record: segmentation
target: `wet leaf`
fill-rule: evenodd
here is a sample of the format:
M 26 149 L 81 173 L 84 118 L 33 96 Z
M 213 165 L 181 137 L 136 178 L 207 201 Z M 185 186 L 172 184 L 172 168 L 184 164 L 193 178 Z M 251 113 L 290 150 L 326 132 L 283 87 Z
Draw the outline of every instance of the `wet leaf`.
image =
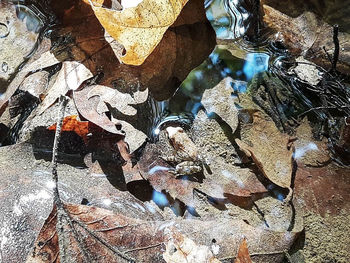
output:
M 63 121 L 61 130 L 62 132 L 67 131 L 73 131 L 81 137 L 86 141 L 87 140 L 87 136 L 89 132 L 89 122 L 85 121 L 82 122 L 82 121 L 77 120 L 77 116 L 76 116 L 72 115 L 74 116 L 69 116 L 65 117 Z M 56 130 L 56 123 L 48 128 L 48 130 Z
M 39 115 L 43 112 L 55 102 L 61 95 L 65 95 L 69 90 L 74 90 L 78 89 L 83 82 L 93 76 L 91 72 L 82 64 L 78 62 L 66 61 L 62 63 L 62 67 L 52 87 L 48 90 L 46 95 L 41 105 L 40 104 Z
M 88 95 L 91 89 L 92 90 L 94 86 L 88 86 L 81 90 L 75 91 L 73 92 L 73 96 L 75 104 L 79 112 L 83 117 L 101 127 L 107 131 L 116 134 L 125 135 L 121 131 L 116 128 L 116 123 L 112 122 L 104 113 L 99 114 L 97 111 L 97 107 L 101 100 L 97 97 L 88 99 Z
M 251 157 L 254 162 L 264 176 L 277 185 L 284 188 L 288 188 L 290 192 L 286 199 L 289 200 L 291 196 L 292 191 L 290 186 L 291 184 L 293 169 L 293 156 L 294 148 L 288 135 L 280 133 L 273 121 L 265 119 L 264 115 L 258 111 L 252 115 L 253 120 L 252 124 L 246 126 L 240 135 L 242 140 L 238 139 L 235 140 L 242 151 L 249 157 Z
M 77 109 L 82 116 L 107 131 L 116 134 L 125 135 L 125 140 L 129 145 L 131 153 L 138 148 L 146 140 L 147 136 L 141 131 L 137 129 L 131 124 L 126 121 L 118 120 L 110 120 L 105 113 L 110 111 L 107 105 L 113 110 L 115 110 L 122 114 L 131 116 L 136 114 L 137 110 L 132 106 L 143 103 L 148 99 L 148 90 L 135 92 L 132 96 L 126 93 L 122 93 L 114 89 L 99 85 L 95 85 L 87 87 L 80 91 L 75 91 L 73 96 Z M 122 125 L 117 129 L 116 125 Z
M 103 72 L 103 78 L 97 83 L 111 88 L 117 87 L 120 92 L 127 93 L 131 90 L 148 90 L 156 100 L 164 100 L 170 97 L 192 69 L 200 64 L 208 57 L 215 45 L 215 33 L 205 15 L 203 0 L 191 0 L 185 6 L 175 22 L 165 33 L 158 44 L 142 65 L 136 67 L 119 62 L 118 58 L 122 53 L 124 47 L 106 33 L 96 17 L 91 7 L 82 1 L 68 1 L 64 6 L 60 0 L 53 0 L 52 5 L 61 25 L 58 33 L 61 37 L 57 47 L 55 46 L 53 50 L 57 57 L 61 57 L 68 53 L 69 58 L 81 62 L 95 75 Z
M 138 91 L 133 94 L 133 96 L 127 93 L 122 93 L 115 89 L 100 85 L 96 85 L 89 91 L 88 95 L 87 100 L 95 96 L 99 96 L 100 100 L 96 110 L 100 114 L 109 111 L 109 110 L 106 104 L 111 105 L 109 106 L 116 108 L 120 112 L 125 115 L 135 115 L 137 112 L 133 105 L 144 103 L 148 97 L 148 90 L 142 91 Z
M 1 241 L 6 238 L 7 242 L 3 243 L 2 256 L 2 262 L 24 262 L 35 239 L 52 209 L 53 196 L 52 189 L 54 185 L 51 174 L 52 142 L 48 149 L 38 149 L 33 145 L 26 143 L 0 147 L 0 211 L 1 226 L 6 228 L 0 235 Z M 58 164 L 59 181 L 58 185 L 62 200 L 66 202 L 80 204 L 84 199 L 86 204 L 115 211 L 131 218 L 136 218 L 144 220 L 163 220 L 162 212 L 154 203 L 140 201 L 124 189 L 117 190 L 122 187 L 123 174 L 116 170 L 109 172 L 104 165 L 104 170 L 89 173 L 88 169 L 81 166 L 77 167 L 67 164 Z M 103 157 L 108 160 L 108 156 L 106 144 L 106 134 L 98 133 L 95 141 L 90 142 L 97 147 L 96 143 L 100 143 L 104 153 Z M 48 152 L 48 160 L 43 159 L 44 152 Z M 47 139 L 40 131 L 40 140 Z M 69 159 L 76 158 L 72 155 L 68 155 Z M 107 161 L 114 164 L 115 161 Z
M 127 8 L 121 11 L 112 10 L 103 7 L 98 3 L 93 0 L 91 5 L 97 18 L 98 18 L 101 24 L 111 36 L 126 48 L 126 55 L 120 58 L 123 63 L 134 65 L 141 65 L 152 52 L 159 43 L 167 29 L 175 22 L 185 4 L 186 4 L 188 0 L 183 0 L 179 1 L 175 0 L 159 0 L 153 1 L 147 0 L 143 0 L 140 4 L 135 7 Z
M 216 114 L 231 127 L 233 134 L 238 126 L 238 112 L 236 107 L 234 103 L 234 98 L 232 97 L 233 89 L 231 86 L 233 79 L 231 78 L 225 78 L 218 84 L 214 88 L 210 89 L 206 89 L 203 94 L 201 102 L 205 108 L 209 116 L 212 114 Z
M 51 52 L 47 51 L 40 55 L 40 57 L 33 61 L 33 62 L 26 65 L 21 69 L 16 76 L 11 82 L 7 88 L 5 93 L 0 96 L 0 115 L 2 114 L 6 107 L 8 101 L 18 88 L 25 80 L 28 75 L 33 71 L 38 71 L 54 65 L 60 63 L 53 55 Z M 39 53 L 43 51 L 39 48 L 36 53 Z M 34 57 L 38 54 L 34 54 L 34 56 L 32 57 Z
M 245 238 L 244 238 L 240 245 L 237 256 L 234 262 L 235 263 L 252 263 L 252 261 L 250 257 L 247 245 L 247 242 Z
M 27 262 L 47 262 L 48 257 L 52 260 L 59 256 L 70 262 L 86 262 L 86 256 L 95 262 L 124 262 L 120 255 L 123 254 L 134 259 L 138 262 L 163 262 L 164 258 L 168 262 L 180 262 L 174 260 L 186 254 L 186 259 L 193 260 L 188 262 L 207 262 L 200 259 L 206 259 L 213 260 L 208 262 L 219 262 L 213 257 L 229 259 L 235 258 L 243 236 L 249 241 L 251 253 L 255 253 L 255 258 L 264 262 L 278 262 L 283 258 L 284 250 L 289 248 L 295 237 L 295 233 L 291 232 L 286 237 L 285 233 L 271 231 L 261 228 L 255 228 L 240 220 L 220 219 L 213 221 L 203 221 L 192 219 L 160 221 L 147 221 L 123 216 L 104 209 L 89 206 L 66 204 L 65 209 L 71 217 L 74 228 L 79 235 L 79 240 L 75 236 L 67 223 L 61 228 L 56 227 L 57 214 L 54 208 L 37 238 L 33 252 L 29 254 Z M 182 251 L 174 255 L 172 245 Z M 65 255 L 59 255 L 60 251 L 65 251 Z M 168 249 L 165 253 L 165 244 L 167 244 Z M 59 244 L 57 236 L 61 238 Z
M 333 36 L 333 31 L 332 27 L 316 17 L 314 13 L 310 12 L 306 12 L 295 18 L 290 17 L 269 6 L 264 5 L 264 20 L 268 26 L 274 29 L 278 32 L 277 39 L 281 41 L 296 55 L 303 55 L 305 58 L 325 67 L 330 68 L 331 64 L 323 48 L 324 47 L 329 54 L 332 54 L 334 49 Z M 342 72 L 346 73 L 350 73 L 350 34 L 341 31 L 345 30 L 341 28 L 338 36 L 340 47 L 340 54 L 337 69 Z
M 331 161 L 330 157 L 330 153 L 327 146 L 327 140 L 328 139 L 324 138 L 320 141 L 315 140 L 313 136 L 312 129 L 309 122 L 308 122 L 307 118 L 304 118 L 301 123 L 296 130 L 296 135 L 298 139 L 295 143 L 295 150 L 294 157 L 297 161 L 302 163 L 307 166 L 323 166 Z

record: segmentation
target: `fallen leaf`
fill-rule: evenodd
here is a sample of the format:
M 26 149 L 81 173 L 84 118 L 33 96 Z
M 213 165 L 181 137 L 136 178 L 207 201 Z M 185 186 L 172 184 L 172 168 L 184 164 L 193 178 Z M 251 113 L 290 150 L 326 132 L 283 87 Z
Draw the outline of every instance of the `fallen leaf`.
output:
M 234 139 L 242 151 L 249 157 L 250 156 L 262 174 L 272 182 L 280 187 L 289 189 L 289 193 L 285 201 L 289 201 L 292 193 L 291 184 L 293 169 L 293 158 L 294 148 L 288 135 L 280 132 L 273 121 L 265 119 L 264 115 L 258 111 L 252 115 L 253 120 L 252 124 L 246 126 L 241 133 L 241 139 Z
M 121 131 L 116 128 L 116 123 L 112 122 L 104 113 L 99 114 L 97 111 L 97 107 L 100 102 L 100 98 L 96 97 L 88 99 L 88 95 L 93 86 L 88 86 L 81 90 L 73 91 L 73 96 L 75 104 L 80 114 L 86 119 L 92 122 L 101 127 L 105 130 L 112 133 L 116 134 L 125 135 Z
M 0 235 L 1 240 L 8 240 L 3 245 L 1 258 L 2 262 L 25 262 L 33 244 L 52 208 L 53 196 L 52 189 L 55 185 L 52 180 L 51 167 L 53 136 L 48 148 L 38 150 L 33 144 L 23 143 L 8 146 L 0 147 L 0 211 L 1 226 L 19 226 L 17 227 L 7 227 Z M 59 180 L 58 186 L 63 201 L 78 204 L 85 198 L 87 204 L 111 210 L 129 217 L 141 219 L 146 221 L 153 220 L 163 220 L 162 211 L 152 202 L 144 202 L 136 198 L 124 189 L 118 190 L 121 184 L 115 185 L 118 180 L 122 181 L 123 175 L 116 170 L 108 174 L 108 171 L 92 173 L 86 168 L 70 165 L 66 163 L 58 166 Z M 107 139 L 100 133 L 96 143 L 100 142 L 102 148 Z M 115 163 L 108 160 L 108 154 L 105 147 L 101 149 L 105 151 L 104 159 L 111 163 Z M 48 140 L 41 131 L 38 140 Z M 42 156 L 46 151 L 48 156 L 47 162 Z M 75 158 L 70 155 L 63 160 Z M 65 157 L 59 153 L 59 160 Z
M 107 107 L 106 103 L 115 108 L 120 112 L 125 115 L 136 115 L 137 111 L 132 105 L 140 104 L 145 102 L 148 97 L 148 90 L 134 92 L 132 97 L 129 93 L 122 93 L 115 89 L 100 85 L 96 85 L 89 91 L 87 99 L 89 99 L 95 96 L 99 96 L 100 100 L 99 104 L 97 106 L 96 111 L 100 114 L 109 111 L 108 107 Z
M 184 7 L 174 24 L 167 30 L 158 44 L 142 65 L 136 67 L 119 62 L 118 57 L 123 51 L 122 45 L 109 36 L 99 22 L 90 6 L 82 1 L 68 2 L 64 6 L 60 0 L 53 0 L 52 5 L 55 13 L 61 26 L 58 33 L 62 40 L 57 43 L 52 50 L 58 58 L 65 54 L 69 55 L 71 60 L 80 61 L 95 75 L 103 72 L 103 77 L 98 84 L 112 88 L 117 87 L 120 92 L 127 93 L 131 90 L 148 90 L 156 100 L 165 100 L 171 96 L 192 69 L 200 64 L 208 57 L 215 45 L 215 33 L 205 15 L 203 0 L 191 0 Z M 106 0 L 104 4 L 109 6 Z
M 105 8 L 96 2 L 92 0 L 91 5 L 94 12 L 101 24 L 111 36 L 124 46 L 126 50 L 126 55 L 120 58 L 123 63 L 134 65 L 141 65 L 152 52 L 159 43 L 167 29 L 175 22 L 185 4 L 189 1 L 187 0 L 158 0 L 154 1 L 144 0 L 135 7 L 128 8 L 118 11 Z
M 85 140 L 83 141 L 87 141 L 87 136 L 89 132 L 89 122 L 85 121 L 82 122 L 82 121 L 77 120 L 77 116 L 73 116 L 68 116 L 64 118 L 61 129 L 62 132 L 67 131 L 73 131 L 77 134 Z M 48 127 L 48 130 L 54 130 L 55 132 L 57 124 L 55 124 Z
M 83 117 L 99 126 L 110 133 L 125 135 L 125 140 L 129 145 L 131 153 L 143 144 L 147 137 L 145 133 L 136 128 L 129 122 L 121 120 L 109 119 L 105 113 L 109 111 L 108 105 L 119 112 L 123 115 L 132 116 L 138 112 L 133 106 L 143 103 L 148 99 L 148 90 L 135 92 L 133 96 L 127 93 L 122 93 L 115 89 L 100 85 L 95 85 L 86 87 L 81 91 L 75 91 L 73 96 L 77 109 Z M 116 124 L 121 125 L 120 129 L 116 129 Z
M 66 61 L 62 63 L 62 67 L 52 87 L 47 92 L 47 94 L 42 102 L 38 111 L 38 114 L 41 114 L 55 102 L 60 96 L 65 95 L 68 91 L 73 90 L 73 91 L 79 88 L 82 83 L 93 76 L 91 72 L 82 64 L 78 62 Z
M 334 50 L 333 35 L 333 30 L 331 26 L 317 18 L 315 14 L 311 12 L 306 12 L 295 18 L 290 17 L 267 5 L 263 5 L 265 15 L 263 18 L 267 25 L 277 31 L 277 40 L 282 40 L 283 44 L 287 46 L 295 55 L 301 55 L 319 65 L 330 68 L 331 64 L 323 48 L 330 54 L 332 54 Z M 346 74 L 350 72 L 350 34 L 343 32 L 341 28 L 338 36 L 340 48 L 340 53 L 337 68 L 340 71 Z
M 234 262 L 235 263 L 252 263 L 252 261 L 250 257 L 247 245 L 247 242 L 245 238 L 244 238 L 240 245 L 237 256 Z
M 11 82 L 7 88 L 5 93 L 0 96 L 0 114 L 1 116 L 6 107 L 8 101 L 18 88 L 32 71 L 38 71 L 54 65 L 60 63 L 53 55 L 51 52 L 47 51 L 42 54 L 41 55 L 38 59 L 34 60 L 33 62 L 26 65 L 18 72 L 16 76 Z M 37 53 L 42 52 L 40 51 L 42 50 L 38 49 Z M 35 53 L 34 56 L 35 58 Z
M 35 242 L 33 251 L 28 256 L 27 262 L 47 262 L 47 258 L 53 259 L 63 256 L 70 262 L 87 262 L 85 255 L 96 262 L 121 262 L 128 261 L 121 257 L 122 254 L 139 262 L 162 262 L 166 244 L 170 245 L 169 241 L 179 248 L 193 262 L 206 262 L 197 260 L 208 258 L 212 262 L 219 262 L 215 258 L 235 259 L 243 236 L 248 240 L 251 252 L 258 261 L 267 262 L 279 262 L 284 256 L 284 251 L 290 247 L 296 236 L 296 232 L 284 233 L 271 231 L 261 228 L 255 228 L 242 221 L 222 218 L 214 221 L 205 221 L 190 219 L 159 221 L 147 221 L 128 217 L 100 208 L 80 205 L 66 204 L 65 209 L 72 219 L 72 223 L 80 238 L 80 244 L 69 225 L 65 224 L 62 228 L 56 228 L 57 216 L 56 209 L 53 209 Z M 167 251 L 164 258 L 171 261 L 171 251 Z M 65 251 L 65 255 L 59 255 L 60 251 Z M 209 246 L 216 253 L 208 251 Z M 69 244 L 63 250 L 63 244 Z M 192 240 L 197 240 L 195 245 Z M 58 242 L 58 236 L 62 241 Z
M 306 117 L 302 121 L 300 125 L 296 129 L 296 137 L 299 139 L 295 143 L 295 150 L 294 157 L 297 161 L 302 163 L 307 166 L 321 166 L 326 164 L 331 161 L 330 154 L 327 145 L 328 140 L 324 138 L 320 141 L 315 140 L 313 136 L 312 128 Z
M 203 94 L 201 102 L 205 108 L 209 116 L 214 113 L 216 114 L 231 127 L 233 134 L 238 126 L 238 111 L 236 107 L 234 102 L 234 98 L 232 97 L 233 89 L 231 86 L 233 79 L 229 77 L 224 79 L 212 89 L 206 89 Z

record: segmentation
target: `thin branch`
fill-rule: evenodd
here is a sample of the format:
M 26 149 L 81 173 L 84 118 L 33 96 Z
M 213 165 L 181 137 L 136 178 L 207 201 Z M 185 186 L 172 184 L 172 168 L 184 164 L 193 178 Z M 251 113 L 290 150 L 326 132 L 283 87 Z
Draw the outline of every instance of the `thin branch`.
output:
M 333 35 L 334 51 L 332 61 L 332 67 L 331 71 L 334 73 L 336 70 L 336 66 L 338 61 L 339 55 L 339 44 L 338 33 L 339 29 L 338 25 L 334 25 L 333 28 Z

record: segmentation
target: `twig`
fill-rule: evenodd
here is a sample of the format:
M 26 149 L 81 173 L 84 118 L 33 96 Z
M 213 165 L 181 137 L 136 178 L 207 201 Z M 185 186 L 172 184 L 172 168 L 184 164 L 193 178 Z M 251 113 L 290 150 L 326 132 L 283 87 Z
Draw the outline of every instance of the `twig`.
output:
M 334 50 L 332 62 L 332 67 L 331 71 L 334 73 L 336 70 L 336 66 L 338 61 L 339 55 L 339 47 L 338 32 L 339 28 L 338 25 L 334 25 L 333 28 L 333 36 Z
M 59 110 L 56 128 L 53 148 L 52 161 L 52 178 L 55 184 L 53 191 L 54 195 L 54 203 L 57 209 L 57 217 L 56 230 L 58 235 L 59 245 L 59 250 L 60 262 L 67 262 L 65 258 L 66 252 L 66 246 L 68 238 L 65 238 L 65 233 L 64 226 L 68 224 L 78 242 L 77 242 L 80 249 L 83 253 L 86 259 L 91 263 L 91 258 L 85 250 L 80 239 L 80 237 L 73 225 L 72 220 L 68 213 L 65 209 L 64 205 L 60 197 L 58 189 L 57 159 L 58 155 L 58 149 L 61 137 L 61 132 L 64 116 L 66 106 L 68 102 L 68 98 L 62 95 L 59 100 Z
M 54 203 L 56 204 L 57 208 L 63 208 L 63 204 L 60 198 L 58 190 L 58 180 L 57 167 L 58 147 L 60 142 L 61 136 L 61 130 L 63 122 L 65 110 L 68 100 L 65 96 L 60 96 L 60 101 L 58 117 L 55 134 L 54 141 L 52 157 L 52 178 L 54 182 L 55 185 L 54 190 Z

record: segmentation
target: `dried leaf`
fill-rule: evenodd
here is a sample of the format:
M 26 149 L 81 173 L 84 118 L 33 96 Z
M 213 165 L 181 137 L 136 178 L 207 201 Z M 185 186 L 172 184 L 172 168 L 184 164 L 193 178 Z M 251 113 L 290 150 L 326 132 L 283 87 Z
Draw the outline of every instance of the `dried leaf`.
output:
M 88 69 L 82 64 L 78 62 L 72 61 L 74 62 L 66 61 L 62 63 L 62 67 L 53 86 L 47 91 L 47 95 L 40 106 L 39 111 L 38 109 L 40 115 L 57 100 L 61 95 L 65 95 L 69 90 L 74 90 L 78 89 L 83 82 L 93 76 L 89 69 Z
M 247 245 L 247 242 L 245 238 L 244 238 L 239 248 L 237 256 L 234 262 L 235 263 L 252 263 L 252 261 L 250 257 Z
M 98 97 L 88 99 L 89 91 L 93 89 L 93 86 L 88 86 L 81 90 L 73 91 L 73 96 L 75 104 L 79 112 L 83 117 L 106 130 L 107 131 L 116 134 L 125 135 L 121 131 L 116 128 L 116 124 L 111 121 L 104 113 L 100 114 L 97 111 L 97 106 L 100 102 Z
M 293 156 L 294 148 L 291 144 L 290 136 L 280 133 L 273 121 L 264 119 L 265 118 L 261 112 L 258 111 L 253 114 L 253 123 L 244 129 L 241 136 L 243 140 L 237 139 L 235 140 L 242 151 L 249 157 L 251 157 L 254 162 L 264 176 L 277 185 L 284 188 L 288 188 L 290 191 L 288 196 L 286 199 L 290 198 L 292 191 L 290 187 L 291 183 L 293 168 Z
M 140 104 L 146 101 L 148 97 L 148 90 L 135 92 L 132 97 L 130 94 L 119 92 L 118 90 L 110 88 L 105 86 L 100 85 L 96 85 L 89 91 L 87 99 L 89 99 L 95 96 L 100 96 L 100 102 L 98 103 L 96 111 L 100 114 L 109 111 L 108 107 L 107 107 L 106 103 L 115 108 L 120 112 L 125 115 L 136 115 L 137 111 L 132 105 Z
M 91 5 L 97 18 L 98 18 L 101 24 L 111 36 L 124 46 L 126 50 L 126 55 L 121 57 L 121 61 L 127 64 L 136 65 L 141 65 L 152 52 L 159 43 L 167 29 L 175 22 L 185 4 L 189 1 L 187 0 L 158 0 L 154 1 L 148 0 L 143 0 L 140 4 L 135 7 L 127 8 L 121 11 L 112 10 L 103 7 L 95 1 L 92 1 Z

